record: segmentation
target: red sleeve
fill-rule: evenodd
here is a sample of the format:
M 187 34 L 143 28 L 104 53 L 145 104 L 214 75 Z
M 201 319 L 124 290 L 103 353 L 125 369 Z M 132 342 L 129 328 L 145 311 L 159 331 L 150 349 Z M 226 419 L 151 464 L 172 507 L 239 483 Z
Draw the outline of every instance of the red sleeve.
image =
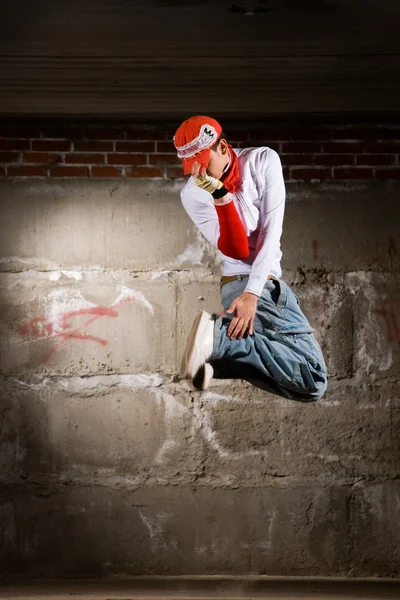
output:
M 217 214 L 220 227 L 220 235 L 218 241 L 218 248 L 224 255 L 234 259 L 243 259 L 249 257 L 248 239 L 242 222 L 236 209 L 234 202 L 232 201 L 220 205 L 214 204 Z

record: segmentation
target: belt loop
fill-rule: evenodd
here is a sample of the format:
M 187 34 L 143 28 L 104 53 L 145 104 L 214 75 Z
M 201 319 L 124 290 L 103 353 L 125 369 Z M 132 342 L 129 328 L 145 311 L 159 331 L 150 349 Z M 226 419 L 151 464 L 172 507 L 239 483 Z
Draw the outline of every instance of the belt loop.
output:
M 242 280 L 242 277 L 239 273 L 237 276 L 237 280 L 240 281 Z

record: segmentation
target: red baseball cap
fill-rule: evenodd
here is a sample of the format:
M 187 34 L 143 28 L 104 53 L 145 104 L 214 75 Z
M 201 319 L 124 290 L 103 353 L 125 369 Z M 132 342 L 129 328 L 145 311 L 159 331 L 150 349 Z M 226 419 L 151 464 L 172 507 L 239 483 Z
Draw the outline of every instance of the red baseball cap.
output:
M 185 174 L 191 173 L 193 163 L 196 162 L 200 163 L 201 167 L 207 168 L 209 161 L 211 147 L 217 142 L 222 132 L 222 126 L 214 119 L 207 116 L 193 116 L 182 123 L 177 130 L 173 139 L 178 155 L 182 162 L 183 168 Z

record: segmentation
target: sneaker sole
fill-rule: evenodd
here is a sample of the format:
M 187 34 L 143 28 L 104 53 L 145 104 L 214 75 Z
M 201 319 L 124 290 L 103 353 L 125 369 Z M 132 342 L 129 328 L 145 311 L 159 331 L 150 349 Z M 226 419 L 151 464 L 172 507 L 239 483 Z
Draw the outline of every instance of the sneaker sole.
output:
M 196 351 L 196 346 L 195 341 L 198 334 L 201 330 L 207 326 L 210 320 L 211 315 L 205 311 L 201 311 L 197 316 L 194 322 L 191 330 L 188 337 L 186 347 L 181 363 L 180 373 L 180 377 L 184 379 L 192 377 L 189 366 L 192 361 Z
M 192 383 L 195 389 L 202 391 L 208 389 L 210 383 L 214 373 L 213 367 L 208 363 L 204 363 L 197 372 L 193 378 Z

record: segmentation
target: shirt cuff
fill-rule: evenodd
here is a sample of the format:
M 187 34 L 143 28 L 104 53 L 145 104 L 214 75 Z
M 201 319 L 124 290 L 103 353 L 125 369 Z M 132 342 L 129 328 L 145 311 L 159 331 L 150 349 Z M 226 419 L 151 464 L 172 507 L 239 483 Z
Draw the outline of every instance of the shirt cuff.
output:
M 258 297 L 261 296 L 264 286 L 266 282 L 266 278 L 261 277 L 254 275 L 250 275 L 247 285 L 244 291 L 249 292 L 258 296 Z

